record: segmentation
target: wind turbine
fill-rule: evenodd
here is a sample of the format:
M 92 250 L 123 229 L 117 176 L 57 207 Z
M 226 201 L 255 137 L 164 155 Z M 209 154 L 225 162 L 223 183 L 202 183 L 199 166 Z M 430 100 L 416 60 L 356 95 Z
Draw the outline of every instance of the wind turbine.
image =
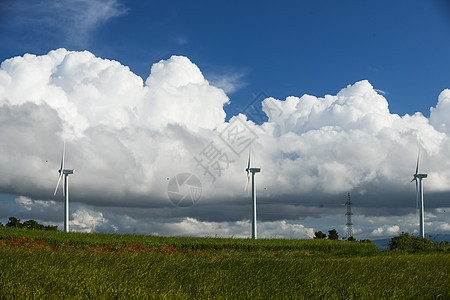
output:
M 256 210 L 256 190 L 255 181 L 254 177 L 256 173 L 260 172 L 261 168 L 251 168 L 251 150 L 249 150 L 249 155 L 247 169 L 246 168 L 247 176 L 247 180 L 246 185 L 244 190 L 247 190 L 249 181 L 250 179 L 250 172 L 252 175 L 252 209 L 253 213 L 252 220 L 252 239 L 257 239 L 257 224 L 256 215 L 257 217 Z
M 419 212 L 420 234 L 420 235 L 423 239 L 425 237 L 424 232 L 424 208 L 423 193 L 422 180 L 423 178 L 427 178 L 427 174 L 419 174 L 419 167 L 420 147 L 419 150 L 415 174 L 413 174 L 413 178 L 411 182 L 415 181 L 416 185 L 416 195 L 417 199 L 416 199 Z
M 69 232 L 69 190 L 68 175 L 73 174 L 74 170 L 72 169 L 65 169 L 64 167 L 65 155 L 65 142 L 62 155 L 61 164 L 59 171 L 60 175 L 54 192 L 54 196 L 55 196 L 60 182 L 63 175 L 64 175 L 64 182 L 63 195 L 65 196 L 65 200 L 64 221 L 64 230 L 65 232 Z

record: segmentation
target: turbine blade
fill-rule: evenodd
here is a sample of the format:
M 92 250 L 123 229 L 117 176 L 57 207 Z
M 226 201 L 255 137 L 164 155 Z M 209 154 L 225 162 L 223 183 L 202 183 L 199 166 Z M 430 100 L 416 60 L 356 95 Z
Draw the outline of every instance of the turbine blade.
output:
M 59 184 L 63 175 L 64 166 L 65 156 L 65 142 L 64 140 L 62 156 L 61 161 L 60 169 L 59 171 L 60 175 L 54 192 L 54 197 L 56 194 L 57 190 L 59 186 Z M 64 187 L 62 191 L 62 192 L 64 196 Z
M 247 176 L 247 179 L 246 184 L 244 190 L 245 192 L 247 190 L 249 181 L 249 176 Z
M 251 161 L 251 150 L 249 150 L 249 154 L 248 163 L 247 169 L 250 169 Z M 247 173 L 249 172 L 248 170 Z
M 420 151 L 420 146 L 419 148 L 417 160 L 416 170 L 415 174 L 417 175 L 419 171 L 419 165 Z
M 246 171 L 247 175 L 247 179 L 246 184 L 244 190 L 245 191 L 247 190 L 248 192 L 248 186 L 250 178 L 250 174 L 251 158 L 251 145 L 249 148 L 249 152 L 247 168 Z
M 65 140 L 64 143 L 62 156 L 61 165 L 61 169 L 60 169 L 62 173 L 62 170 L 64 170 L 65 152 Z
M 56 194 L 57 190 L 59 186 L 59 184 L 61 180 L 63 174 L 61 170 L 61 173 L 58 180 L 54 193 L 54 197 Z

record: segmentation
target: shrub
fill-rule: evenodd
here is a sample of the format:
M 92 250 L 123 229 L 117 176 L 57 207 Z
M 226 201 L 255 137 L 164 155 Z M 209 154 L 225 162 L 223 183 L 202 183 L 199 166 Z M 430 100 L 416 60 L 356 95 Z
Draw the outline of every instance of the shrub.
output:
M 410 235 L 407 233 L 402 232 L 400 235 L 392 238 L 389 245 L 390 250 L 402 250 L 411 253 L 437 252 L 446 252 L 450 251 L 450 247 L 447 241 L 445 242 L 438 242 L 429 240 L 425 238 L 417 237 Z
M 6 225 L 6 227 L 15 227 L 20 228 L 22 227 L 22 223 L 19 221 L 21 220 L 14 217 L 10 217 L 9 220 L 9 221 Z
M 331 230 L 327 232 L 329 233 L 328 235 L 328 239 L 333 240 L 338 240 L 339 238 L 338 232 L 334 229 Z
M 321 231 L 317 231 L 319 232 L 315 232 L 314 240 L 315 239 L 324 239 L 326 238 L 326 234 Z

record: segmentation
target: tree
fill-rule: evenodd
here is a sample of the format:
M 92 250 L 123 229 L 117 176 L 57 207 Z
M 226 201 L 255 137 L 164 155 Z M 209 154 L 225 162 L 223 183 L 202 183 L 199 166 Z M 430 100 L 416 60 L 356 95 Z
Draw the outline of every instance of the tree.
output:
M 57 225 L 46 225 L 45 227 L 44 225 L 44 230 L 55 231 L 57 231 Z
M 333 240 L 338 240 L 339 238 L 338 232 L 334 229 L 330 230 L 328 232 L 328 239 Z
M 349 241 L 356 241 L 356 239 L 352 236 L 351 236 L 346 240 Z
M 9 221 L 6 225 L 6 227 L 11 227 L 28 229 L 41 230 L 57 231 L 57 226 L 55 225 L 44 225 L 40 224 L 34 220 L 30 220 L 26 221 L 22 224 L 19 219 L 10 216 Z M 0 228 L 4 225 L 0 223 Z
M 324 239 L 326 238 L 326 234 L 325 234 L 321 231 L 317 231 L 319 232 L 315 232 L 314 240 L 315 239 Z
M 34 220 L 27 220 L 29 221 L 25 221 L 22 225 L 23 228 L 30 229 L 40 230 L 44 229 L 44 225 L 42 225 L 38 223 Z
M 14 217 L 10 217 L 9 220 L 9 221 L 6 225 L 6 227 L 15 227 L 20 228 L 22 227 L 22 223 L 19 221 L 21 220 Z

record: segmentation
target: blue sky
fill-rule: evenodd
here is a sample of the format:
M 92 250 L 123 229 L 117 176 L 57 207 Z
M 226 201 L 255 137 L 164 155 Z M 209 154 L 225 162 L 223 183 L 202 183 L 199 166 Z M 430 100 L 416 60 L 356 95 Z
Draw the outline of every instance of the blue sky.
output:
M 417 156 L 417 143 L 421 143 L 423 167 L 430 175 L 426 182 L 428 213 L 427 226 L 435 233 L 449 233 L 448 198 L 450 191 L 450 123 L 450 56 L 450 3 L 444 0 L 417 1 L 191 1 L 73 0 L 49 1 L 4 0 L 0 4 L 0 105 L 0 115 L 4 118 L 0 132 L 0 163 L 1 221 L 13 214 L 23 219 L 32 218 L 61 226 L 61 200 L 51 197 L 59 163 L 62 140 L 68 140 L 68 156 L 77 171 L 73 178 L 73 224 L 78 230 L 132 232 L 145 223 L 139 232 L 166 235 L 210 235 L 216 231 L 222 236 L 248 236 L 248 202 L 239 181 L 247 155 L 233 156 L 229 167 L 215 183 L 208 181 L 194 160 L 210 141 L 220 142 L 216 134 L 223 134 L 255 98 L 260 106 L 265 97 L 274 98 L 265 102 L 266 115 L 272 104 L 281 114 L 260 121 L 249 113 L 243 122 L 256 133 L 255 163 L 261 165 L 260 183 L 262 234 L 267 237 L 305 237 L 315 230 L 325 231 L 335 227 L 344 234 L 345 212 L 335 208 L 345 201 L 350 190 L 355 204 L 355 233 L 358 238 L 387 237 L 399 232 L 416 230 L 415 189 L 410 182 Z M 201 178 L 204 196 L 196 207 L 184 210 L 168 206 L 166 180 L 187 170 Z M 38 57 L 25 57 L 26 52 Z
M 100 57 L 116 60 L 130 67 L 132 71 L 144 78 L 148 77 L 151 64 L 174 54 L 187 56 L 196 64 L 210 81 L 226 78 L 237 90 L 229 94 L 232 102 L 226 111 L 233 116 L 261 91 L 278 99 L 292 96 L 334 94 L 347 85 L 363 79 L 369 80 L 375 88 L 385 92 L 392 112 L 400 114 L 421 112 L 428 116 L 430 107 L 435 105 L 438 94 L 447 87 L 450 79 L 449 59 L 450 47 L 450 8 L 444 1 L 282 1 L 274 5 L 272 1 L 235 1 L 219 2 L 197 1 L 111 1 L 114 12 L 81 26 L 75 9 L 61 12 L 56 9 L 48 9 L 48 1 L 7 1 L 2 4 L 0 31 L 0 60 L 27 53 L 44 54 L 51 50 L 62 47 L 72 50 L 88 50 Z

